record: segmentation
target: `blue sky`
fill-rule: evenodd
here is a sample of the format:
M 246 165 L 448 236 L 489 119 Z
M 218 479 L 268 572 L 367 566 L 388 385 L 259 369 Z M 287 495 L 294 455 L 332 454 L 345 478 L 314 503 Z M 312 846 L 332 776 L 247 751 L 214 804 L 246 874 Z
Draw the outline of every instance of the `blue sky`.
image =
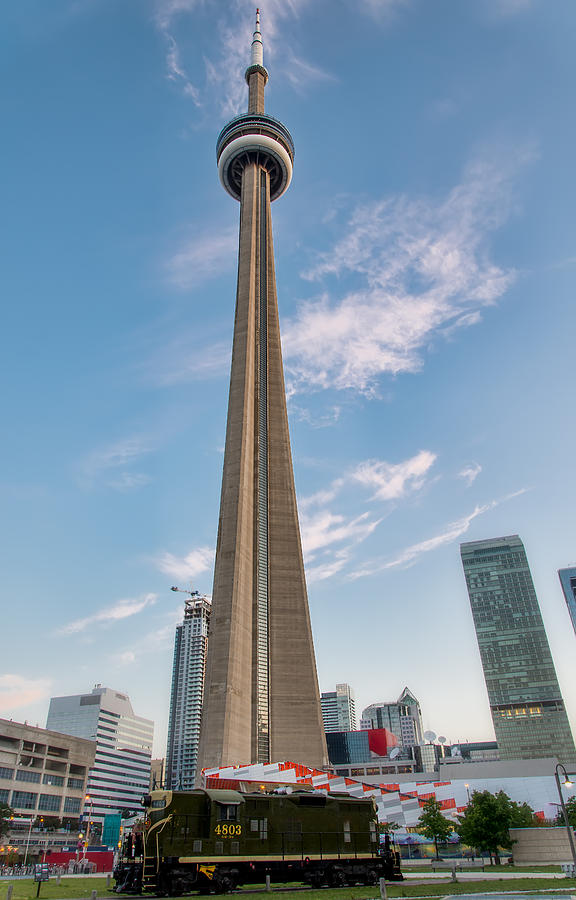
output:
M 289 127 L 297 145 L 293 183 L 273 208 L 277 272 L 292 438 L 321 690 L 347 680 L 356 691 L 359 707 L 398 696 L 406 683 L 421 701 L 426 726 L 452 740 L 491 739 L 493 731 L 459 556 L 458 542 L 519 532 L 525 543 L 568 710 L 575 726 L 574 639 L 555 570 L 575 562 L 574 283 L 574 5 L 568 0 L 267 0 L 260 12 L 269 80 L 266 109 Z M 235 289 L 238 207 L 218 185 L 214 146 L 219 129 L 247 104 L 244 80 L 255 8 L 243 0 L 25 0 L 2 8 L 3 229 L 2 556 L 3 622 L 0 715 L 44 725 L 49 696 L 89 690 L 97 681 L 129 692 L 137 713 L 157 721 L 157 754 L 164 752 L 174 628 L 183 607 L 172 583 L 210 593 L 218 512 Z

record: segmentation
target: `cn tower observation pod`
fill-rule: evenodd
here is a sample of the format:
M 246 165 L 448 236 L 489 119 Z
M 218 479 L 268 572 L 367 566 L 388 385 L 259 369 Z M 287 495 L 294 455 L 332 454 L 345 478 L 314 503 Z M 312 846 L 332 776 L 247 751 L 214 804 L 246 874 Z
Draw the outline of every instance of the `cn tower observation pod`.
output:
M 247 113 L 234 118 L 222 129 L 217 142 L 217 158 L 220 181 L 227 192 L 237 200 L 241 200 L 242 173 L 248 164 L 255 163 L 266 170 L 270 177 L 270 200 L 275 200 L 286 191 L 291 181 L 294 155 L 294 146 L 292 138 L 286 127 L 279 121 L 268 115 L 261 113 Z

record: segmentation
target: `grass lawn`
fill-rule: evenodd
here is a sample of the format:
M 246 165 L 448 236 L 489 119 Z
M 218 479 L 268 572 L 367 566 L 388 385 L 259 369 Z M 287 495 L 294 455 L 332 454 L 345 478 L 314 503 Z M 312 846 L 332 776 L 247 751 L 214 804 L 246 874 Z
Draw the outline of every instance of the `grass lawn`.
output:
M 53 875 L 48 882 L 41 883 L 40 890 L 40 900 L 50 900 L 54 898 L 75 900 L 75 898 L 90 898 L 93 890 L 97 891 L 98 898 L 108 896 L 106 877 L 96 878 L 69 878 L 62 876 L 60 885 L 57 885 L 57 878 Z M 35 900 L 38 887 L 37 883 L 32 879 L 7 879 L 0 881 L 0 900 L 6 899 L 8 885 L 13 885 L 12 900 Z
M 388 898 L 440 897 L 462 893 L 520 892 L 527 891 L 539 893 L 557 892 L 576 893 L 576 880 L 525 879 L 520 877 L 516 879 L 476 881 L 411 884 L 407 882 L 386 885 Z M 106 878 L 67 878 L 63 876 L 58 886 L 55 877 L 42 884 L 40 890 L 40 900 L 87 900 L 95 889 L 98 897 L 112 897 L 112 893 L 108 891 Z M 334 889 L 295 891 L 282 891 L 280 900 L 348 900 L 372 900 L 379 897 L 379 886 L 359 886 Z M 0 881 L 0 900 L 5 900 L 8 885 L 13 884 L 12 900 L 36 900 L 37 884 L 31 879 L 13 880 L 8 879 Z M 131 895 L 119 895 L 128 899 Z

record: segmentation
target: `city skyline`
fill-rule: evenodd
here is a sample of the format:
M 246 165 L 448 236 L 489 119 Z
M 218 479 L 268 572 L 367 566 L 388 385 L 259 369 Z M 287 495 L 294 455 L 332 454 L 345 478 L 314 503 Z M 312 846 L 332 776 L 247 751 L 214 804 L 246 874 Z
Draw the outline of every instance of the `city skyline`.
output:
M 566 419 L 574 326 L 571 174 L 576 127 L 570 115 L 574 62 L 569 36 L 576 16 L 572 4 L 503 0 L 443 0 L 432 9 L 421 0 L 356 4 L 298 0 L 261 7 L 270 79 L 268 108 L 289 127 L 297 145 L 293 185 L 274 209 L 278 295 L 289 396 L 289 415 L 320 691 L 348 682 L 355 690 L 358 709 L 399 694 L 408 683 L 421 703 L 425 726 L 453 741 L 490 739 L 492 723 L 458 549 L 458 543 L 520 533 L 524 542 L 569 719 L 576 723 L 576 688 L 573 683 L 574 634 L 556 572 L 574 563 L 572 448 L 575 427 Z M 246 105 L 244 73 L 255 8 L 247 3 L 146 2 L 136 6 L 60 0 L 49 6 L 34 1 L 2 11 L 4 64 L 11 89 L 6 99 L 7 172 L 4 292 L 7 303 L 3 414 L 2 539 L 5 648 L 0 676 L 0 716 L 45 725 L 49 697 L 76 693 L 99 681 L 128 694 L 141 714 L 156 721 L 155 755 L 165 754 L 174 633 L 182 609 L 170 585 L 211 593 L 232 333 L 237 211 L 218 183 L 214 144 L 223 125 Z M 473 694 L 475 712 L 462 713 Z

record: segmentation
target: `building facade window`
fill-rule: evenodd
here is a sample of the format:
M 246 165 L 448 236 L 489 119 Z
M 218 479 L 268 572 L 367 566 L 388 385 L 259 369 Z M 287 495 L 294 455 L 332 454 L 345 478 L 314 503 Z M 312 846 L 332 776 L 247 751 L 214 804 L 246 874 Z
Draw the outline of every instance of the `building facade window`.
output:
M 49 812 L 59 812 L 61 804 L 61 797 L 53 795 L 40 794 L 38 805 L 38 810 Z
M 15 809 L 36 809 L 37 794 L 36 793 L 13 790 L 11 804 Z
M 80 813 L 81 802 L 79 798 L 74 798 L 66 797 L 64 804 L 64 812 L 71 814 L 76 814 Z

